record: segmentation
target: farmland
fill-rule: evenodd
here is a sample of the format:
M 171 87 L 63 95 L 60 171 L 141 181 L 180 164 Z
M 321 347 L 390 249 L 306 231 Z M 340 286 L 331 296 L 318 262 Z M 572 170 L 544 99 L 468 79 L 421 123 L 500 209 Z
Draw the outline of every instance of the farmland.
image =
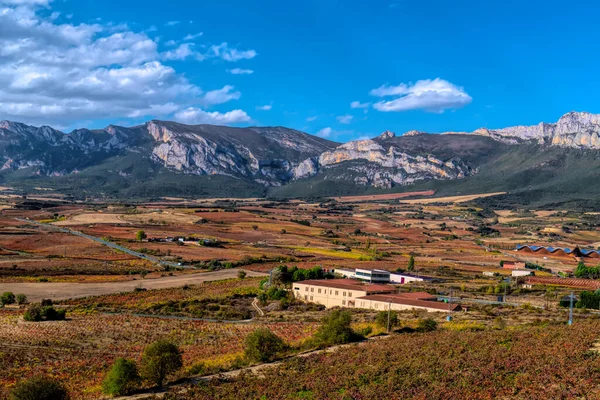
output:
M 597 383 L 600 378 L 600 358 L 589 350 L 598 337 L 597 331 L 600 325 L 597 321 L 589 321 L 574 327 L 554 325 L 530 326 L 509 331 L 459 332 L 451 330 L 425 334 L 401 335 L 332 354 L 322 354 L 288 362 L 279 367 L 261 371 L 260 375 L 245 374 L 231 380 L 185 387 L 185 391 L 174 391 L 168 399 L 207 399 L 265 398 L 270 399 L 293 398 L 316 399 L 388 399 L 393 394 L 393 398 L 438 399 L 488 399 L 492 398 L 517 399 L 598 398 L 600 393 Z
M 52 298 L 55 308 L 66 311 L 66 321 L 25 321 L 26 304 L 0 309 L 0 398 L 21 379 L 43 374 L 62 381 L 74 399 L 101 399 L 101 382 L 116 358 L 123 357 L 140 362 L 144 348 L 159 339 L 170 340 L 183 351 L 183 367 L 169 379 L 183 383 L 167 388 L 169 398 L 236 398 L 237 389 L 243 398 L 345 398 L 389 398 L 392 392 L 402 398 L 536 398 L 536 392 L 546 385 L 553 397 L 597 396 L 590 382 L 597 382 L 597 358 L 587 353 L 597 339 L 597 315 L 584 309 L 575 310 L 575 326 L 564 326 L 569 313 L 557 303 L 572 291 L 596 288 L 596 280 L 577 278 L 578 285 L 567 285 L 568 279 L 581 260 L 568 255 L 514 251 L 518 244 L 591 249 L 600 243 L 600 215 L 581 211 L 490 209 L 475 202 L 476 197 L 405 199 L 401 196 L 324 199 L 320 201 L 180 200 L 172 198 L 156 203 L 124 204 L 35 203 L 38 207 L 25 207 L 18 199 L 8 198 L 0 211 L 0 291 L 26 295 L 32 303 Z M 298 353 L 315 349 L 311 341 L 328 311 L 323 308 L 267 294 L 265 281 L 276 278 L 280 267 L 308 269 L 364 268 L 406 272 L 435 279 L 400 286 L 399 291 L 424 291 L 442 297 L 450 295 L 469 311 L 454 314 L 448 323 L 445 312 L 433 313 L 417 310 L 398 312 L 399 323 L 391 336 L 329 353 L 297 358 Z M 243 373 L 197 386 L 188 379 L 249 366 L 244 356 L 244 341 L 256 328 L 267 328 L 284 340 L 291 360 L 256 374 Z M 387 332 L 376 321 L 376 311 L 352 309 L 352 328 L 368 338 Z M 504 280 L 512 274 L 502 262 L 524 262 L 536 275 L 527 286 L 527 278 Z M 428 318 L 438 323 L 436 332 L 417 332 L 419 323 Z M 337 372 L 328 379 L 315 379 L 333 368 Z M 152 386 L 144 381 L 139 390 L 146 391 Z M 572 371 L 579 379 L 565 376 L 564 371 Z M 558 376 L 551 365 L 561 365 Z M 583 259 L 589 267 L 598 261 Z M 382 368 L 385 359 L 391 367 Z

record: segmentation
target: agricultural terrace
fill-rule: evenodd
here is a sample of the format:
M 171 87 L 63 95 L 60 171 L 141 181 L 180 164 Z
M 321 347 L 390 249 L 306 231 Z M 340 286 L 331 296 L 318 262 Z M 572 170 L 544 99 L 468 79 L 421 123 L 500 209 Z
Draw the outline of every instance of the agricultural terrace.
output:
M 313 355 L 307 358 L 291 360 L 278 367 L 260 370 L 260 374 L 244 374 L 227 381 L 214 380 L 209 382 L 172 389 L 169 399 L 222 399 L 257 398 L 274 399 L 293 398 L 316 399 L 379 399 L 402 398 L 425 399 L 488 399 L 492 398 L 519 399 L 598 398 L 600 393 L 597 383 L 600 378 L 600 356 L 590 350 L 598 338 L 599 320 L 588 320 L 573 326 L 550 324 L 530 325 L 508 330 L 488 330 L 482 331 L 446 330 L 429 333 L 403 334 L 331 353 Z

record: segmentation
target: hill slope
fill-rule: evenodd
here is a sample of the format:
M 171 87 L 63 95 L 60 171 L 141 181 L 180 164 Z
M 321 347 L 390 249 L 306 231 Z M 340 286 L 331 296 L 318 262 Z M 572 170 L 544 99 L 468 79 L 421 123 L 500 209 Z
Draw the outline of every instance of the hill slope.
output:
M 0 122 L 0 184 L 30 192 L 36 187 L 50 187 L 78 197 L 101 196 L 114 198 L 145 199 L 167 196 L 202 197 L 293 197 L 324 196 L 432 189 L 443 195 L 504 191 L 511 192 L 508 197 L 485 200 L 534 206 L 566 203 L 596 207 L 600 191 L 594 183 L 600 178 L 600 152 L 596 147 L 596 138 L 600 130 L 597 116 L 585 113 L 568 113 L 555 124 L 479 131 L 469 134 L 429 134 L 413 131 L 399 137 L 389 131 L 371 140 L 361 140 L 340 144 L 285 127 L 259 127 L 237 128 L 208 125 L 191 126 L 167 121 L 153 121 L 131 128 L 112 126 L 99 130 L 79 129 L 67 134 L 46 126 L 36 127 L 9 121 Z

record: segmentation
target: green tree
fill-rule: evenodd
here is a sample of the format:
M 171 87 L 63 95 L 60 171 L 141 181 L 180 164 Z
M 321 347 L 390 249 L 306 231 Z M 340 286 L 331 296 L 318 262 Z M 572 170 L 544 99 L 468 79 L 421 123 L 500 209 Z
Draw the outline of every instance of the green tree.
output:
M 38 376 L 18 383 L 11 391 L 9 397 L 10 400 L 69 400 L 69 395 L 65 388 L 58 382 L 50 378 L 42 376 Z
M 376 316 L 376 323 L 379 327 L 387 329 L 388 325 L 388 311 L 380 311 Z M 398 313 L 393 310 L 389 312 L 390 329 L 391 328 L 398 325 L 399 324 Z
M 321 325 L 313 337 L 316 345 L 321 347 L 339 344 L 347 343 L 356 338 L 356 336 L 351 327 L 352 317 L 349 311 L 335 310 L 323 317 Z
M 27 296 L 24 294 L 17 294 L 16 297 L 17 303 L 20 305 L 27 304 L 28 302 Z
M 407 270 L 407 271 L 412 272 L 414 270 L 415 266 L 415 261 L 414 256 L 411 255 L 409 259 Z
M 418 322 L 417 331 L 422 332 L 428 332 L 435 331 L 437 328 L 437 322 L 430 318 L 426 318 L 428 319 L 420 319 Z
M 166 340 L 159 340 L 146 347 L 142 356 L 141 367 L 142 376 L 146 379 L 156 384 L 157 386 L 162 387 L 165 378 L 169 375 L 179 370 L 182 366 L 182 354 L 176 345 Z
M 103 393 L 113 396 L 124 395 L 129 393 L 137 387 L 140 381 L 140 378 L 137 367 L 134 361 L 121 358 L 117 358 L 115 362 L 103 381 L 102 388 Z
M 37 322 L 42 320 L 42 308 L 41 306 L 37 304 L 33 304 L 26 310 L 23 316 L 24 320 L 27 321 L 33 322 Z
M 238 274 L 238 278 L 243 280 L 244 279 L 246 278 L 247 274 L 245 271 L 241 270 L 239 270 L 237 276 Z
M 258 328 L 246 338 L 245 345 L 245 357 L 249 360 L 255 362 L 268 362 L 273 360 L 279 354 L 285 350 L 285 343 L 281 338 L 266 328 Z
M 146 239 L 147 236 L 145 232 L 146 231 L 140 230 L 136 232 L 136 240 L 141 242 L 142 241 L 145 239 Z
M 16 300 L 14 293 L 10 292 L 5 292 L 1 295 L 0 300 L 3 305 L 15 304 Z

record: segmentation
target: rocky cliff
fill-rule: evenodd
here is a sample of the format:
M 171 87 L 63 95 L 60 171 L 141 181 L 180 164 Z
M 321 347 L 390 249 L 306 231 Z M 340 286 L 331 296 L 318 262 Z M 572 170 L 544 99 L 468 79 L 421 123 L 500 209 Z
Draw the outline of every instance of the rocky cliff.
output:
M 339 180 L 351 181 L 356 184 L 387 188 L 399 185 L 406 185 L 420 180 L 439 179 L 455 179 L 462 178 L 476 172 L 476 170 L 469 167 L 459 159 L 441 160 L 430 154 L 426 155 L 412 155 L 405 152 L 390 141 L 396 137 L 394 133 L 386 131 L 375 140 L 361 140 L 353 141 L 340 145 L 336 149 L 322 153 L 319 157 L 306 160 L 294 169 L 294 179 L 300 179 L 315 175 L 326 170 L 346 168 L 337 175 Z
M 537 125 L 529 126 L 517 126 L 500 129 L 491 129 L 481 128 L 471 133 L 477 135 L 487 136 L 500 141 L 513 144 L 523 141 L 533 141 L 540 144 L 548 144 L 566 147 L 600 149 L 600 115 L 583 112 L 571 112 L 564 115 L 555 123 L 546 123 L 542 122 Z

